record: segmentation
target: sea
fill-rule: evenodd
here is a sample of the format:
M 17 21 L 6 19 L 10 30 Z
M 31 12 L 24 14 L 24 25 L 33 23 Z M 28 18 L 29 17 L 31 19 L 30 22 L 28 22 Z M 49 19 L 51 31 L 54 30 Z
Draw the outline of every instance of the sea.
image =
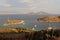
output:
M 60 22 L 40 22 L 36 20 L 39 18 L 41 18 L 49 16 L 50 15 L 36 15 L 24 14 L 9 14 L 5 15 L 0 15 L 0 28 L 20 28 L 21 27 L 31 29 L 34 27 L 36 31 L 37 30 L 42 30 L 43 28 L 43 30 L 48 28 L 49 27 L 51 26 L 53 28 L 60 28 Z M 17 20 L 15 19 L 20 20 L 24 20 L 24 24 L 19 24 L 7 26 L 2 25 L 9 19 L 10 20 Z M 49 25 L 50 23 L 50 26 Z

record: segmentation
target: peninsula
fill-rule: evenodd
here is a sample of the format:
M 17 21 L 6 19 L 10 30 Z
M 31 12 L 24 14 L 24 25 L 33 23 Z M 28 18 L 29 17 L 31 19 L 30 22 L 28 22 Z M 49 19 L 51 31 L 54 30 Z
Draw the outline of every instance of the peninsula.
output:
M 37 21 L 42 22 L 60 22 L 60 16 L 47 16 L 49 17 L 39 18 L 38 17 Z

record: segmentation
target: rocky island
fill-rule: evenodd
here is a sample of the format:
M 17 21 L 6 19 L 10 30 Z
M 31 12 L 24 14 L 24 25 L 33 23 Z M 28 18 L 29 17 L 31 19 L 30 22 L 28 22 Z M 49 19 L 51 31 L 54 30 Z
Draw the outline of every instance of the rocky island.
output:
M 38 17 L 37 21 L 42 22 L 60 22 L 60 16 L 47 16 L 49 17 L 39 18 Z
M 4 25 L 5 26 L 7 26 L 17 24 L 23 24 L 24 22 L 24 20 L 9 20 L 5 22 Z

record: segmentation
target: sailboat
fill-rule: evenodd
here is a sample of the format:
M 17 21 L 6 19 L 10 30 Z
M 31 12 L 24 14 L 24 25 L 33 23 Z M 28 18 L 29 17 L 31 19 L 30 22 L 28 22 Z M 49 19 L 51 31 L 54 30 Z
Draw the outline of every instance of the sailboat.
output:
M 37 26 L 38 25 L 33 25 L 35 26 L 31 29 L 33 30 L 37 30 L 35 29 Z

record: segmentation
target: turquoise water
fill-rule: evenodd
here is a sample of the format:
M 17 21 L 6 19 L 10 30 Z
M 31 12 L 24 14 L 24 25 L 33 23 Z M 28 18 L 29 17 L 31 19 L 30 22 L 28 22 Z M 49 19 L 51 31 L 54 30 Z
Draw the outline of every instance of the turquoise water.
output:
M 23 27 L 31 29 L 36 25 L 35 29 L 37 30 L 46 29 L 47 29 L 48 25 L 48 24 L 52 24 L 50 25 L 54 28 L 60 28 L 60 22 L 49 23 L 47 22 L 39 22 L 38 23 L 37 18 L 40 18 L 48 16 L 49 15 L 31 15 L 22 14 L 18 15 L 0 15 L 0 28 L 6 28 L 10 27 L 8 28 L 13 27 Z M 25 21 L 24 24 L 13 25 L 9 26 L 5 26 L 3 25 L 8 19 L 9 16 L 9 20 L 13 20 L 17 19 L 20 20 L 20 19 Z

